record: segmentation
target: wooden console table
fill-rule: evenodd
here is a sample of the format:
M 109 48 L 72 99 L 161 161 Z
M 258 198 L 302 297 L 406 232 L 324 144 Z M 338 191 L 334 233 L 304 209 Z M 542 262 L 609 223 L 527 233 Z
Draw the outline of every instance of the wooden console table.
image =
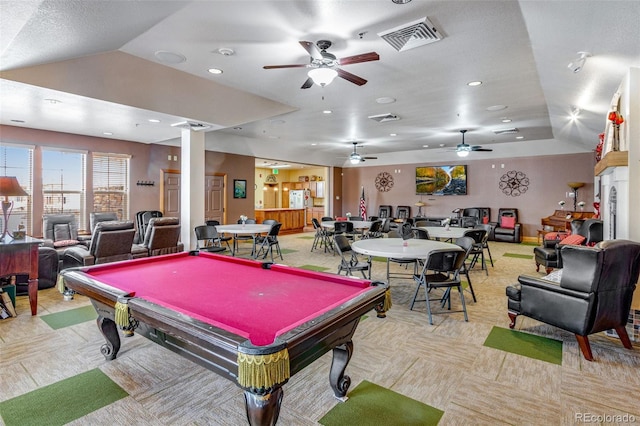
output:
M 6 237 L 6 241 L 0 241 L 0 276 L 9 276 L 21 274 L 28 274 L 28 294 L 31 312 L 32 315 L 37 315 L 38 271 L 38 248 L 42 240 L 26 236 L 25 239 L 17 240 Z

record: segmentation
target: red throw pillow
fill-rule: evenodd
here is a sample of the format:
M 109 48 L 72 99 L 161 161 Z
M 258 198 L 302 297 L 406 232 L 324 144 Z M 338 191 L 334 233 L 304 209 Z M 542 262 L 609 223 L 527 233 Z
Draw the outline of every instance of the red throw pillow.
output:
M 75 240 L 58 240 L 60 241 L 55 241 L 53 244 L 55 248 L 57 248 L 71 246 L 79 244 L 79 241 Z
M 515 228 L 515 217 L 503 216 L 501 218 L 500 226 L 503 228 L 508 228 L 512 229 Z
M 563 239 L 559 244 L 560 245 L 580 245 L 587 239 L 583 236 L 578 234 L 573 234 Z
M 550 232 L 546 234 L 545 233 L 544 239 L 547 240 L 557 240 L 559 241 L 565 239 L 569 234 L 566 232 Z
M 482 219 L 482 223 L 484 224 L 488 224 L 489 222 L 489 217 L 485 216 Z

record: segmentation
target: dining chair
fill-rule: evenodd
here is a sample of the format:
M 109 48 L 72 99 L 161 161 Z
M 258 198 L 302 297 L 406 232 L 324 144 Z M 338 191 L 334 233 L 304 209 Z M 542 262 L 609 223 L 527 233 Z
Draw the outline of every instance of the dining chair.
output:
M 464 232 L 463 236 L 471 237 L 475 242 L 470 254 L 472 257 L 468 268 L 472 270 L 480 257 L 481 263 L 481 268 L 488 276 L 488 269 L 486 265 L 484 253 L 484 240 L 486 236 L 486 230 L 482 229 L 475 228 L 473 229 L 469 229 Z
M 489 246 L 489 237 L 491 234 L 492 229 L 493 225 L 489 224 L 479 224 L 474 227 L 478 229 L 483 229 L 487 232 L 486 233 L 483 239 L 482 245 L 484 250 L 486 250 L 488 256 L 492 267 L 494 267 L 494 265 L 491 254 Z
M 218 238 L 221 246 L 223 242 L 225 244 L 226 244 L 227 248 L 231 251 L 231 247 L 229 242 L 233 239 L 231 236 L 228 236 L 223 233 L 218 232 Z M 205 224 L 209 226 L 216 226 L 221 224 L 218 220 L 207 220 L 206 219 Z
M 233 253 L 237 253 L 239 248 L 238 243 L 245 241 L 250 241 L 252 244 L 252 254 L 254 254 L 255 244 L 255 240 L 254 235 L 246 235 L 234 234 L 233 241 L 234 248 Z M 249 218 L 244 221 L 245 224 L 257 224 L 256 220 L 252 218 Z M 237 221 L 238 224 L 242 224 L 244 222 L 239 218 Z
M 460 271 L 467 278 L 468 288 L 471 293 L 474 302 L 477 302 L 476 297 L 471 281 L 469 274 L 469 269 L 467 266 L 467 262 L 470 261 L 470 255 L 475 246 L 475 242 L 472 237 L 467 237 L 463 236 L 456 239 L 455 244 L 461 247 L 465 252 L 465 258 Z
M 277 223 L 272 226 L 267 235 L 263 236 L 256 236 L 255 239 L 254 257 L 257 258 L 262 255 L 263 260 L 270 254 L 272 263 L 274 261 L 273 249 L 275 247 L 277 254 L 284 261 L 282 254 L 279 244 L 278 236 L 282 223 Z
M 370 229 L 369 227 L 368 231 L 361 237 L 364 239 L 378 238 L 382 238 L 383 236 L 382 230 L 383 220 L 376 220 L 371 223 Z
M 465 300 L 460 278 L 460 271 L 466 255 L 463 250 L 442 249 L 438 249 L 430 252 L 419 274 L 415 274 L 413 278 L 416 283 L 416 289 L 410 307 L 412 311 L 416 302 L 425 301 L 428 315 L 429 323 L 433 325 L 432 311 L 430 302 L 437 301 L 444 305 L 446 301 L 448 305 L 448 309 L 437 312 L 443 314 L 458 312 L 463 312 L 465 321 L 468 321 Z M 451 309 L 451 305 L 450 290 L 454 288 L 458 290 L 460 297 L 462 309 L 453 311 Z M 436 294 L 431 290 L 443 289 L 444 293 L 439 297 L 436 298 L 430 297 Z M 420 288 L 424 288 L 425 299 L 417 300 Z
M 215 227 L 211 225 L 202 225 L 194 227 L 194 231 L 196 238 L 196 251 L 205 251 L 213 253 L 225 252 L 226 248 L 222 246 L 220 237 Z
M 366 261 L 361 261 L 353 250 L 347 237 L 343 235 L 336 235 L 334 239 L 335 251 L 339 254 L 341 258 L 337 273 L 338 275 L 344 270 L 345 275 L 352 276 L 355 271 L 360 271 L 365 279 L 371 279 L 371 259 L 369 256 Z

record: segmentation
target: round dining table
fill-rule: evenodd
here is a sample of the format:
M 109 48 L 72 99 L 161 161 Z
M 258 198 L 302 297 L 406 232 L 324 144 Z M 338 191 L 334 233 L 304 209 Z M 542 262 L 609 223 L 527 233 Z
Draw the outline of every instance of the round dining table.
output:
M 218 233 L 225 233 L 234 234 L 234 240 L 231 252 L 233 257 L 237 251 L 237 235 L 247 235 L 251 236 L 253 240 L 252 251 L 252 258 L 255 254 L 255 244 L 256 236 L 260 234 L 269 232 L 272 226 L 268 224 L 227 224 L 225 225 L 216 225 L 215 227 Z
M 434 238 L 438 239 L 451 240 L 464 236 L 464 232 L 465 232 L 471 228 L 455 227 L 430 227 L 417 227 L 417 229 L 421 229 L 427 231 L 429 235 L 429 238 Z
M 367 229 L 371 227 L 372 221 L 364 221 L 355 220 L 351 221 L 348 221 L 354 224 L 353 225 L 354 229 Z M 332 229 L 334 229 L 336 221 L 322 221 L 320 223 L 323 228 Z
M 387 259 L 387 281 L 389 284 L 389 258 L 406 260 L 413 259 L 426 260 L 431 251 L 442 249 L 460 251 L 464 251 L 461 247 L 455 244 L 432 240 L 420 239 L 410 239 L 404 240 L 401 238 L 375 238 L 371 239 L 365 239 L 353 242 L 350 246 L 354 252 L 368 256 L 383 257 Z

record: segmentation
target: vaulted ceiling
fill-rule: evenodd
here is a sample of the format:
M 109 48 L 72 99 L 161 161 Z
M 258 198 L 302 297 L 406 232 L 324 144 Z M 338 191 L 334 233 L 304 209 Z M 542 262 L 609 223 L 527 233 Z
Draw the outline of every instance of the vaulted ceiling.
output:
M 377 165 L 456 159 L 454 149 L 461 141 L 460 129 L 468 129 L 465 142 L 494 150 L 469 153 L 468 159 L 591 152 L 602 132 L 613 95 L 630 67 L 640 67 L 640 1 L 414 1 L 397 5 L 390 0 L 142 1 L 0 1 L 0 120 L 2 124 L 150 143 L 180 144 L 180 128 L 171 124 L 190 122 L 205 125 L 207 149 L 272 159 L 321 165 L 346 165 L 355 140 L 361 154 L 376 157 L 361 165 Z M 339 59 L 375 51 L 380 60 L 342 65 L 341 69 L 368 81 L 360 86 L 338 76 L 330 85 L 300 89 L 307 79 L 307 68 L 263 69 L 265 65 L 308 64 L 311 56 L 299 41 L 331 40 L 329 51 Z M 404 27 L 400 40 L 412 33 L 406 50 L 398 50 L 378 34 Z M 428 43 L 411 25 L 421 21 L 441 39 Z M 568 67 L 583 51 L 590 53 L 579 73 Z M 224 71 L 217 76 L 208 72 L 212 67 Z M 572 109 L 581 111 L 575 119 L 569 119 Z M 468 86 L 471 81 L 482 81 L 480 86 Z M 368 118 L 384 115 L 386 120 Z

